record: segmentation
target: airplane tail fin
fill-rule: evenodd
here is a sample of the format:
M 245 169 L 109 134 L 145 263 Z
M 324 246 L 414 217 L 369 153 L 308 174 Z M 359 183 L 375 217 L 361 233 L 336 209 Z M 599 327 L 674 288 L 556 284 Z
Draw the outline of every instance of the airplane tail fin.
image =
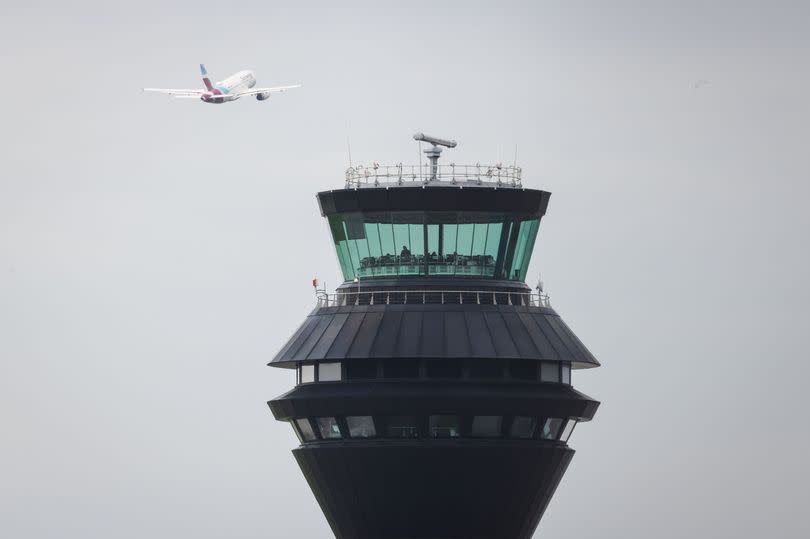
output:
M 205 64 L 200 64 L 200 68 L 203 82 L 207 90 L 209 91 L 213 90 L 213 85 L 209 77 L 206 69 L 204 65 Z

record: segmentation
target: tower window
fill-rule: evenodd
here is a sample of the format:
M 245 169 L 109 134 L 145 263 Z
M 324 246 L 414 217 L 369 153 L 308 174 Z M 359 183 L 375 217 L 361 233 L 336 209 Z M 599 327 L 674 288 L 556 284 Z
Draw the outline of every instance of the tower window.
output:
M 571 368 L 570 364 L 566 364 L 568 363 L 562 365 L 562 383 L 570 385 L 571 383 Z
M 302 441 L 312 441 L 316 439 L 315 433 L 307 417 L 294 420 L 296 425 Z
M 458 360 L 430 360 L 426 362 L 426 370 L 428 378 L 461 378 L 461 362 Z
M 539 219 L 521 219 L 519 215 L 512 213 L 424 212 L 397 211 L 360 213 L 355 212 L 330 215 L 328 219 L 339 262 L 345 279 L 405 275 L 456 276 L 521 280 L 525 279 L 539 224 Z
M 322 417 L 316 419 L 316 420 L 322 439 L 337 439 L 342 438 L 342 434 L 339 425 L 334 417 Z
M 377 364 L 375 361 L 367 360 L 361 360 L 359 361 L 350 361 L 345 363 L 346 375 L 346 379 L 351 380 L 357 380 L 372 379 L 376 378 L 377 368 Z
M 474 416 L 472 423 L 472 428 L 471 435 L 474 437 L 497 437 L 501 436 L 502 416 Z
M 514 379 L 532 381 L 537 381 L 537 369 L 535 361 L 527 360 L 514 360 L 510 362 L 510 376 Z
M 536 424 L 535 418 L 526 416 L 516 416 L 513 420 L 510 432 L 511 438 L 528 439 L 533 437 Z
M 454 438 L 460 436 L 460 421 L 459 416 L 453 415 L 431 415 L 429 418 L 430 436 L 433 438 Z
M 372 416 L 347 416 L 346 419 L 349 430 L 349 436 L 352 438 L 371 438 L 376 436 L 376 432 Z
M 318 373 L 319 375 L 318 380 L 319 382 L 332 381 L 341 381 L 341 362 L 332 362 L 330 363 L 320 363 Z
M 559 364 L 555 362 L 541 362 L 541 380 L 545 382 L 560 382 L 560 371 Z
M 300 379 L 301 383 L 311 383 L 315 381 L 315 366 L 312 364 L 305 364 L 300 367 L 301 374 Z
M 393 416 L 388 419 L 388 436 L 396 438 L 414 438 L 418 437 L 417 419 L 413 416 Z
M 547 418 L 544 423 L 540 433 L 540 438 L 546 440 L 552 440 L 556 439 L 562 426 L 564 420 L 557 418 Z
M 564 427 L 561 435 L 560 440 L 567 443 L 573 431 L 573 430 L 577 423 L 577 421 L 573 419 L 569 419 L 566 423 L 565 427 Z
M 419 377 L 419 362 L 416 360 L 388 360 L 383 362 L 384 376 L 385 378 L 398 379 L 405 379 L 409 378 L 413 379 Z
M 469 374 L 470 378 L 479 379 L 494 379 L 501 378 L 503 374 L 503 362 L 496 360 L 471 360 L 469 363 Z

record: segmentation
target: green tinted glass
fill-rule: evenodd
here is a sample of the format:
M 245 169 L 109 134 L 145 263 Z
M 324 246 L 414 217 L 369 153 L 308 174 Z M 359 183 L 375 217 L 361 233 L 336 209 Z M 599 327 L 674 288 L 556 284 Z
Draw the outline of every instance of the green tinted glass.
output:
M 539 225 L 539 219 L 521 219 L 516 216 L 494 213 L 395 212 L 366 214 L 355 213 L 329 216 L 329 224 L 344 279 L 421 275 L 452 276 L 521 280 L 525 279 Z

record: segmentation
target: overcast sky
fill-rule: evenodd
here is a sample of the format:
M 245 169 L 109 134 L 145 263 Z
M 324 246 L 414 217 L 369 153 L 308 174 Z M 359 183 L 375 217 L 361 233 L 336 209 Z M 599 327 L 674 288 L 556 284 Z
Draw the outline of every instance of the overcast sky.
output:
M 418 162 L 413 133 L 420 130 L 460 142 L 443 156 L 458 163 L 510 161 L 516 145 L 525 185 L 553 192 L 529 272 L 532 285 L 541 270 L 553 305 L 604 366 L 574 373 L 574 386 L 603 402 L 593 422 L 578 426 L 570 443 L 578 451 L 536 534 L 556 538 L 806 538 L 810 439 L 806 410 L 810 321 L 810 150 L 810 5 L 806 2 L 299 2 L 194 2 L 4 2 L 0 15 L 0 536 L 19 538 L 329 538 L 330 530 L 289 450 L 298 444 L 288 425 L 274 421 L 265 403 L 293 386 L 292 374 L 265 366 L 313 306 L 312 276 L 337 286 L 339 267 L 313 193 L 342 186 L 349 135 L 354 162 Z M 261 85 L 304 83 L 304 87 L 260 103 L 248 98 L 221 107 L 140 92 L 141 86 L 199 87 L 199 62 L 217 79 L 244 68 L 254 69 Z

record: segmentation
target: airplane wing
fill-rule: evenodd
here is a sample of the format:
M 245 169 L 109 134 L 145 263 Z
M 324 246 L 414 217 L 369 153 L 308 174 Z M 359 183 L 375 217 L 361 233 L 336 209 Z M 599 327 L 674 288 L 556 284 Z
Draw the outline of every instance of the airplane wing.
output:
M 200 97 L 206 90 L 192 89 L 172 89 L 150 88 L 143 88 L 143 91 L 148 92 L 154 92 L 172 95 L 172 96 L 177 97 Z
M 282 92 L 286 90 L 301 87 L 300 83 L 299 85 L 282 86 L 278 87 L 260 88 L 255 88 L 245 91 L 237 93 L 228 94 L 228 96 L 235 97 L 241 97 L 254 95 L 266 93 L 275 93 Z

